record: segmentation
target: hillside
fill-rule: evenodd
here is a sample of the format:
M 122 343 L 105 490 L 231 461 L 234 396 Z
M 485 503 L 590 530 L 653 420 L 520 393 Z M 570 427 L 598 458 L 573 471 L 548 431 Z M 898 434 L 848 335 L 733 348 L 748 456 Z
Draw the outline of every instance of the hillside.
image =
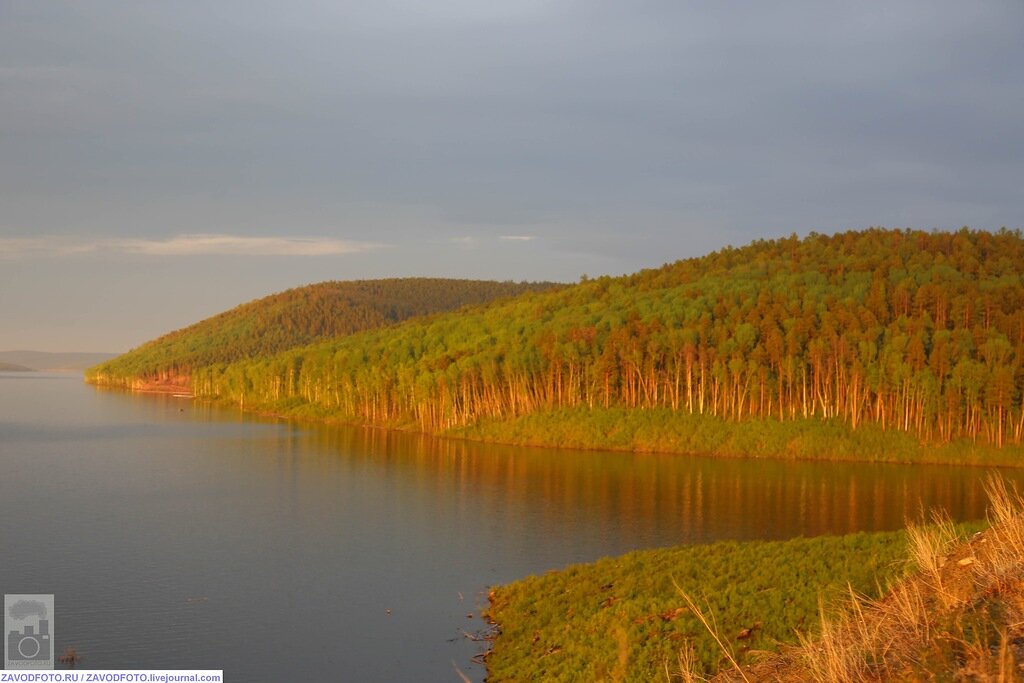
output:
M 91 368 L 87 374 L 89 380 L 96 383 L 138 387 L 162 384 L 186 389 L 193 371 L 205 366 L 270 355 L 319 340 L 341 337 L 364 330 L 382 327 L 411 318 L 555 287 L 554 283 L 525 283 L 425 278 L 325 282 L 292 289 L 247 303 L 187 327 L 162 336 L 110 361 Z
M 782 434 L 779 454 L 805 457 L 823 428 L 850 451 L 835 457 L 882 458 L 888 451 L 887 434 L 905 433 L 910 444 L 963 443 L 966 449 L 1020 447 L 1024 422 L 1021 400 L 1024 377 L 1024 240 L 1018 231 L 983 232 L 966 229 L 951 233 L 878 229 L 758 242 L 618 278 L 603 277 L 574 286 L 357 335 L 248 362 L 211 366 L 196 374 L 192 387 L 199 394 L 287 414 L 400 426 L 525 443 L 602 447 L 623 428 L 631 436 L 616 447 L 672 451 L 708 450 L 738 423 L 757 423 L 750 438 Z
M 7 372 L 33 372 L 34 370 L 30 368 L 20 365 L 12 363 L 0 362 L 0 371 Z

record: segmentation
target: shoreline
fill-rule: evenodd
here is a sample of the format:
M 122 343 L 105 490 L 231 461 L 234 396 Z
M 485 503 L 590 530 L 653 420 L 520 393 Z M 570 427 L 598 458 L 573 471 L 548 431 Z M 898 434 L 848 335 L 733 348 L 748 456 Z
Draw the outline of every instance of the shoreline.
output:
M 817 614 L 819 593 L 834 603 L 848 585 L 865 595 L 880 596 L 882 580 L 896 580 L 907 570 L 901 561 L 906 553 L 905 531 L 895 530 L 773 540 L 725 540 L 642 549 L 568 565 L 542 574 L 531 574 L 506 583 L 489 586 L 484 618 L 490 626 L 486 661 L 489 681 L 542 680 L 549 676 L 546 660 L 553 655 L 571 660 L 574 669 L 586 671 L 589 679 L 597 680 L 614 667 L 623 649 L 629 652 L 628 660 L 637 678 L 654 681 L 661 672 L 660 659 L 672 660 L 671 646 L 689 636 L 698 660 L 711 669 L 717 651 L 709 636 L 686 607 L 680 591 L 706 601 L 727 638 L 746 630 L 746 637 L 736 644 L 772 652 L 778 645 L 795 643 L 795 630 Z M 758 565 L 760 574 L 746 572 L 747 563 Z M 741 587 L 730 594 L 728 586 Z
M 186 398 L 206 404 L 232 408 L 242 413 L 297 423 L 384 430 L 456 441 L 535 449 L 655 455 L 683 457 L 722 458 L 733 460 L 760 460 L 805 462 L 978 467 L 1016 469 L 1024 468 L 1024 448 L 1011 446 L 1000 448 L 982 446 L 977 450 L 968 451 L 972 457 L 912 457 L 908 458 L 880 457 L 877 453 L 861 456 L 832 452 L 822 455 L 793 452 L 755 452 L 739 450 L 721 450 L 647 447 L 643 445 L 617 446 L 611 443 L 598 445 L 579 442 L 569 443 L 557 440 L 503 438 L 479 433 L 490 425 L 508 426 L 518 421 L 549 418 L 554 412 L 535 413 L 503 421 L 457 427 L 445 432 L 430 432 L 412 425 L 370 423 L 353 418 L 311 414 L 318 408 L 308 402 L 301 405 L 312 410 L 296 412 L 266 406 L 248 407 L 229 399 L 195 395 L 189 386 L 149 383 L 143 390 L 117 384 L 91 381 L 85 377 L 86 383 L 98 388 L 137 393 L 161 394 Z M 679 419 L 709 422 L 720 421 L 731 434 L 779 425 L 810 429 L 824 429 L 837 423 L 813 418 L 783 422 L 756 421 L 728 422 L 707 415 L 701 416 L 677 413 Z M 940 452 L 965 448 L 977 449 L 978 444 L 967 445 L 962 441 L 943 444 L 923 444 L 907 433 L 876 429 L 875 433 L 895 447 L 898 441 L 909 442 L 922 452 Z M 653 409 L 613 409 L 631 418 L 652 413 Z M 851 430 L 835 442 L 840 445 L 851 446 L 850 437 L 864 433 L 865 427 L 859 432 Z M 588 409 L 591 414 L 601 409 Z

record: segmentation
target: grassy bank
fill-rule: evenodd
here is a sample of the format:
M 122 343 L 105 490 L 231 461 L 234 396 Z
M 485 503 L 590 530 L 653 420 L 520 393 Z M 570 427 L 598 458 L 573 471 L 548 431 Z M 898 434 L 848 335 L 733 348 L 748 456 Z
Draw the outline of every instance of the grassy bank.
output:
M 1009 466 L 1024 466 L 1024 447 L 1009 445 L 999 448 L 965 439 L 943 444 L 925 444 L 912 434 L 869 424 L 853 429 L 844 420 L 801 419 L 786 421 L 759 419 L 736 422 L 705 415 L 691 415 L 666 409 L 569 408 L 534 413 L 509 420 L 485 419 L 472 425 L 448 430 L 443 435 L 497 443 L 570 448 L 712 455 L 716 456 L 847 461 Z
M 878 595 L 878 585 L 905 572 L 907 540 L 903 531 L 770 542 L 728 542 L 636 552 L 517 581 L 493 591 L 490 615 L 498 624 L 501 632 L 488 659 L 489 681 L 559 680 L 564 681 L 638 681 L 665 680 L 665 665 L 676 670 L 678 653 L 690 643 L 704 671 L 715 672 L 722 662 L 722 650 L 689 609 L 674 583 L 698 600 L 707 613 L 713 614 L 719 631 L 742 662 L 748 650 L 774 649 L 776 642 L 795 642 L 795 629 L 809 629 L 817 622 L 820 594 L 827 600 L 840 599 L 848 585 L 863 593 Z
M 847 602 L 842 610 L 822 615 L 815 638 L 802 638 L 799 647 L 788 647 L 746 668 L 730 666 L 714 679 L 715 683 L 846 683 L 850 681 L 997 681 L 1007 683 L 1020 680 L 1024 664 L 1024 502 L 1016 490 L 1008 490 L 1002 480 L 992 479 L 988 487 L 992 527 L 966 541 L 951 524 L 914 529 L 909 544 L 916 570 L 878 599 L 859 597 Z M 680 666 L 675 670 L 676 680 L 700 680 Z

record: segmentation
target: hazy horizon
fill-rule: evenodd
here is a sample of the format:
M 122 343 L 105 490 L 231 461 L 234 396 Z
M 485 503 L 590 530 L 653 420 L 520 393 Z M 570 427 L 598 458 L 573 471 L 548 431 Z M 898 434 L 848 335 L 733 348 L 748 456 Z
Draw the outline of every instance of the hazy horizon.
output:
M 213 4 L 94 2 L 9 2 L 0 6 L 0 286 L 0 348 L 117 352 L 260 296 L 323 280 L 423 276 L 575 282 L 582 275 L 618 275 L 762 238 L 883 226 L 934 229 L 1021 227 L 1024 205 L 1018 182 L 1024 175 L 1024 56 L 1018 48 L 1024 25 L 1024 3 L 897 2 L 871 6 L 811 3 L 516 3 L 341 3 L 307 0 L 281 5 L 227 0 Z

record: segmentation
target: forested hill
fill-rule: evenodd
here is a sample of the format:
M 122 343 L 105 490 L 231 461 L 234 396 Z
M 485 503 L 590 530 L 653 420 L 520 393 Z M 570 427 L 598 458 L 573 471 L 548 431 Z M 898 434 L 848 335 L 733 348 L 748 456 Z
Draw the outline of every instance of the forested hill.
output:
M 636 415 L 655 444 L 679 424 L 720 425 L 763 417 L 774 423 L 827 421 L 848 430 L 900 430 L 929 443 L 965 438 L 995 446 L 1021 442 L 1024 341 L 1024 242 L 1019 231 L 982 232 L 964 229 L 954 233 L 873 229 L 865 231 L 758 242 L 618 278 L 603 277 L 570 287 L 346 337 L 256 361 L 206 367 L 192 377 L 196 394 L 282 411 L 383 424 L 412 425 L 434 432 L 473 425 L 507 424 L 544 414 L 582 423 L 613 413 L 619 417 L 594 432 L 609 440 Z M 578 443 L 559 435 L 525 440 L 540 443 Z
M 426 278 L 325 282 L 292 289 L 244 304 L 200 322 L 160 337 L 116 358 L 91 368 L 86 377 L 92 382 L 128 386 L 141 386 L 156 383 L 187 384 L 192 371 L 204 366 L 269 355 L 324 339 L 336 338 L 364 330 L 382 327 L 417 316 L 452 310 L 533 291 L 543 291 L 559 286 L 553 283 L 526 283 Z

